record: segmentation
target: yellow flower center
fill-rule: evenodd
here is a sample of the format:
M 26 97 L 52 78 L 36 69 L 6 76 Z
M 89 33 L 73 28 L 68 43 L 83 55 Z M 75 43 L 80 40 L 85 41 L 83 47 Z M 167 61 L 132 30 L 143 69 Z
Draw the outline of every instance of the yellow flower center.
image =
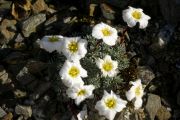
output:
M 142 16 L 141 12 L 137 11 L 134 11 L 132 14 L 133 17 L 138 20 L 141 19 L 141 15 Z
M 135 90 L 136 97 L 137 95 L 138 97 L 141 93 L 141 87 L 139 85 Z
M 83 89 L 81 90 L 76 94 L 79 96 L 84 96 L 86 93 L 87 92 Z
M 107 63 L 106 61 L 103 65 L 103 69 L 108 72 L 112 70 L 113 69 L 113 65 L 112 62 L 107 61 Z
M 110 98 L 109 100 L 108 98 L 106 102 L 105 100 L 105 105 L 109 108 L 111 109 L 115 107 L 116 105 L 116 100 L 114 98 Z
M 78 51 L 78 43 L 74 41 L 73 40 L 70 44 L 69 42 L 68 48 L 70 52 L 74 53 Z
M 107 28 L 103 28 L 105 29 L 102 29 L 102 32 L 104 36 L 109 36 L 113 33 Z
M 49 37 L 48 40 L 50 42 L 55 42 L 59 41 L 59 38 L 55 36 L 51 36 L 53 37 Z
M 70 68 L 72 69 L 69 70 L 69 75 L 74 78 L 78 76 L 80 72 L 78 68 L 74 66 Z

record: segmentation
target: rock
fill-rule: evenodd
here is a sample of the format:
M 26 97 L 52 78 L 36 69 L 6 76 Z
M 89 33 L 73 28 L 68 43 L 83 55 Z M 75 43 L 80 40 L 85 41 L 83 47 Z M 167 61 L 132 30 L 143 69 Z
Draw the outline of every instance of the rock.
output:
M 18 43 L 23 41 L 24 39 L 21 34 L 18 34 L 15 40 L 15 42 L 19 42 Z
M 1 22 L 0 27 L 1 25 L 0 29 L 1 33 L 4 37 L 6 41 L 4 41 L 4 43 L 8 43 L 11 39 L 13 39 L 16 33 L 15 34 L 16 30 L 16 27 L 15 26 L 17 22 L 18 21 L 14 20 L 5 19 Z M 3 41 L 0 42 L 1 44 Z
M 45 22 L 45 26 L 47 27 L 53 24 L 53 23 L 57 22 L 58 18 L 58 17 L 59 16 L 55 15 L 51 17 Z
M 4 116 L 2 120 L 13 120 L 13 114 L 11 112 L 9 113 L 8 114 Z
M 14 1 L 12 5 L 11 6 L 11 13 L 14 18 L 18 20 L 22 20 L 28 18 L 30 14 L 31 6 L 31 2 L 28 0 L 23 0 L 21 1 Z
M 138 74 L 138 78 L 141 78 L 143 83 L 146 85 L 150 83 L 148 82 L 152 82 L 150 81 L 155 78 L 155 76 L 151 68 L 147 66 L 138 66 L 137 68 L 138 72 L 137 76 Z
M 103 3 L 100 5 L 101 9 L 102 12 L 104 17 L 109 20 L 114 20 L 115 18 L 114 13 L 115 15 L 115 11 L 112 9 L 113 8 L 108 5 L 104 3 Z
M 127 109 L 122 109 L 124 110 L 119 113 L 118 112 L 115 118 L 115 120 L 144 120 L 145 117 L 144 110 L 142 109 L 135 110 L 130 108 L 125 108 Z
M 48 67 L 48 64 L 44 63 L 40 61 L 37 61 L 32 60 L 28 61 L 28 62 L 26 66 L 28 69 L 29 73 L 34 74 L 35 74 L 42 71 L 43 70 Z
M 45 0 L 38 0 L 32 5 L 32 9 L 34 13 L 38 13 L 42 11 L 46 11 L 48 8 L 47 4 L 43 1 Z
M 0 107 L 0 118 L 3 118 L 7 113 Z
M 158 87 L 157 86 L 152 84 L 152 85 L 149 86 L 148 90 L 151 92 L 155 92 L 156 91 Z
M 11 79 L 10 79 L 8 74 L 4 68 L 2 67 L 4 66 L 0 66 L 0 83 L 3 84 L 7 84 L 11 82 Z
M 128 110 L 130 109 L 126 109 L 122 111 L 116 115 L 116 120 L 131 120 L 130 117 L 132 113 Z
M 36 120 L 44 120 L 46 117 L 46 115 L 45 115 L 43 110 L 41 109 L 43 108 L 33 107 L 33 116 L 35 119 Z M 63 120 L 63 119 L 62 118 L 62 120 Z
M 23 85 L 25 85 L 37 79 L 31 74 L 29 72 L 27 67 L 23 67 L 23 68 L 18 74 L 16 77 L 17 81 L 18 81 Z
M 21 26 L 22 32 L 25 37 L 28 37 L 32 34 L 30 33 L 36 32 L 37 27 L 43 23 L 46 19 L 46 14 L 41 13 L 30 17 L 21 23 Z
M 11 52 L 10 54 L 6 55 L 6 57 L 2 60 L 5 62 L 9 64 L 18 64 L 23 62 L 23 60 L 26 56 L 27 55 L 20 52 Z
M 158 111 L 156 117 L 157 115 L 158 120 L 169 120 L 171 118 L 171 114 L 167 109 L 167 108 L 163 106 L 162 105 Z
M 14 94 L 16 98 L 21 98 L 26 96 L 27 94 L 27 93 L 17 89 L 17 90 L 14 91 Z
M 16 114 L 21 115 L 23 115 L 24 119 L 27 119 L 32 116 L 32 111 L 31 106 L 27 106 L 17 105 L 15 108 L 15 110 Z
M 89 16 L 92 16 L 93 17 L 95 13 L 95 10 L 98 5 L 96 4 L 90 4 L 89 7 Z
M 152 94 L 148 94 L 148 98 L 147 103 L 145 107 L 145 109 L 147 112 L 150 118 L 150 120 L 154 120 L 155 117 L 158 111 L 161 107 L 161 100 L 159 96 Z
M 23 116 L 19 116 L 17 120 L 23 120 Z

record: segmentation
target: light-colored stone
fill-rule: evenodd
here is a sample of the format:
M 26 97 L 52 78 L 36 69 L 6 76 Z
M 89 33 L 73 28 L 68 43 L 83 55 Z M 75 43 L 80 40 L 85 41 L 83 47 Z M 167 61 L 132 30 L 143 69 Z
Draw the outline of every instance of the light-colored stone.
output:
M 17 90 L 14 91 L 14 94 L 16 98 L 21 98 L 26 96 L 28 94 L 26 92 L 22 91 L 17 89 Z
M 22 22 L 21 27 L 22 25 L 22 32 L 26 38 L 27 37 L 28 37 L 32 34 L 30 33 L 36 32 L 37 27 L 43 23 L 46 19 L 46 14 L 41 13 L 30 17 L 26 20 Z
M 154 120 L 155 117 L 158 111 L 161 107 L 161 98 L 159 96 L 152 94 L 148 94 L 148 98 L 147 103 L 145 107 L 146 110 L 150 118 L 150 120 Z
M 32 110 L 31 106 L 29 106 L 17 105 L 15 108 L 15 110 L 16 114 L 21 115 L 23 115 L 24 119 L 27 119 L 32 116 Z
M 4 117 L 7 113 L 0 107 L 0 118 Z

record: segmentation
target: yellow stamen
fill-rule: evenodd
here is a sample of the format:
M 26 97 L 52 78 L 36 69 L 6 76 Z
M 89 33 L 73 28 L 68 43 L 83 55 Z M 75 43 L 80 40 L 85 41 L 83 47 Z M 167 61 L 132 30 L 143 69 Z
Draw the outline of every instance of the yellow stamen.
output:
M 55 36 L 51 36 L 53 37 L 49 37 L 48 40 L 50 42 L 55 42 L 59 41 L 59 38 Z
M 84 89 L 80 90 L 77 94 L 78 96 L 82 96 L 86 94 L 86 91 Z
M 80 72 L 78 68 L 74 66 L 70 68 L 72 69 L 69 70 L 69 75 L 74 78 L 78 76 Z
M 141 87 L 139 85 L 135 90 L 136 97 L 137 95 L 138 97 L 141 93 Z
M 141 12 L 137 11 L 134 11 L 132 14 L 133 17 L 138 20 L 141 19 L 141 15 L 142 16 Z
M 112 62 L 106 61 L 103 65 L 103 69 L 108 72 L 112 70 L 113 69 L 113 65 Z
M 103 28 L 105 29 L 102 29 L 102 32 L 104 36 L 109 36 L 113 33 L 107 28 Z
M 74 53 L 78 51 L 78 43 L 74 41 L 73 40 L 70 44 L 69 42 L 68 48 L 70 52 Z
M 107 99 L 107 101 L 105 101 L 106 106 L 111 109 L 115 107 L 116 105 L 116 100 L 113 98 L 109 98 L 111 99 Z

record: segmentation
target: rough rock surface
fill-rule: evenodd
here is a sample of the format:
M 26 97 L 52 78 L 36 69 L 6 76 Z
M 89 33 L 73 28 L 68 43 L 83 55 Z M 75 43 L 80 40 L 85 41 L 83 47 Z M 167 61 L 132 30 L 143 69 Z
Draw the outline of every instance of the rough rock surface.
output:
M 17 105 L 15 108 L 15 110 L 16 114 L 21 115 L 23 115 L 24 119 L 29 119 L 27 118 L 31 117 L 32 113 L 32 110 L 31 106 L 27 106 Z
M 161 100 L 159 96 L 152 94 L 148 94 L 147 104 L 146 104 L 145 108 L 147 112 L 149 115 L 150 120 L 154 120 L 155 117 L 158 111 L 161 107 Z
M 21 26 L 23 27 L 21 27 L 23 35 L 26 37 L 28 37 L 32 34 L 30 33 L 37 32 L 35 31 L 39 28 L 36 28 L 43 23 L 46 19 L 46 14 L 41 13 L 30 17 L 26 20 L 21 23 Z

